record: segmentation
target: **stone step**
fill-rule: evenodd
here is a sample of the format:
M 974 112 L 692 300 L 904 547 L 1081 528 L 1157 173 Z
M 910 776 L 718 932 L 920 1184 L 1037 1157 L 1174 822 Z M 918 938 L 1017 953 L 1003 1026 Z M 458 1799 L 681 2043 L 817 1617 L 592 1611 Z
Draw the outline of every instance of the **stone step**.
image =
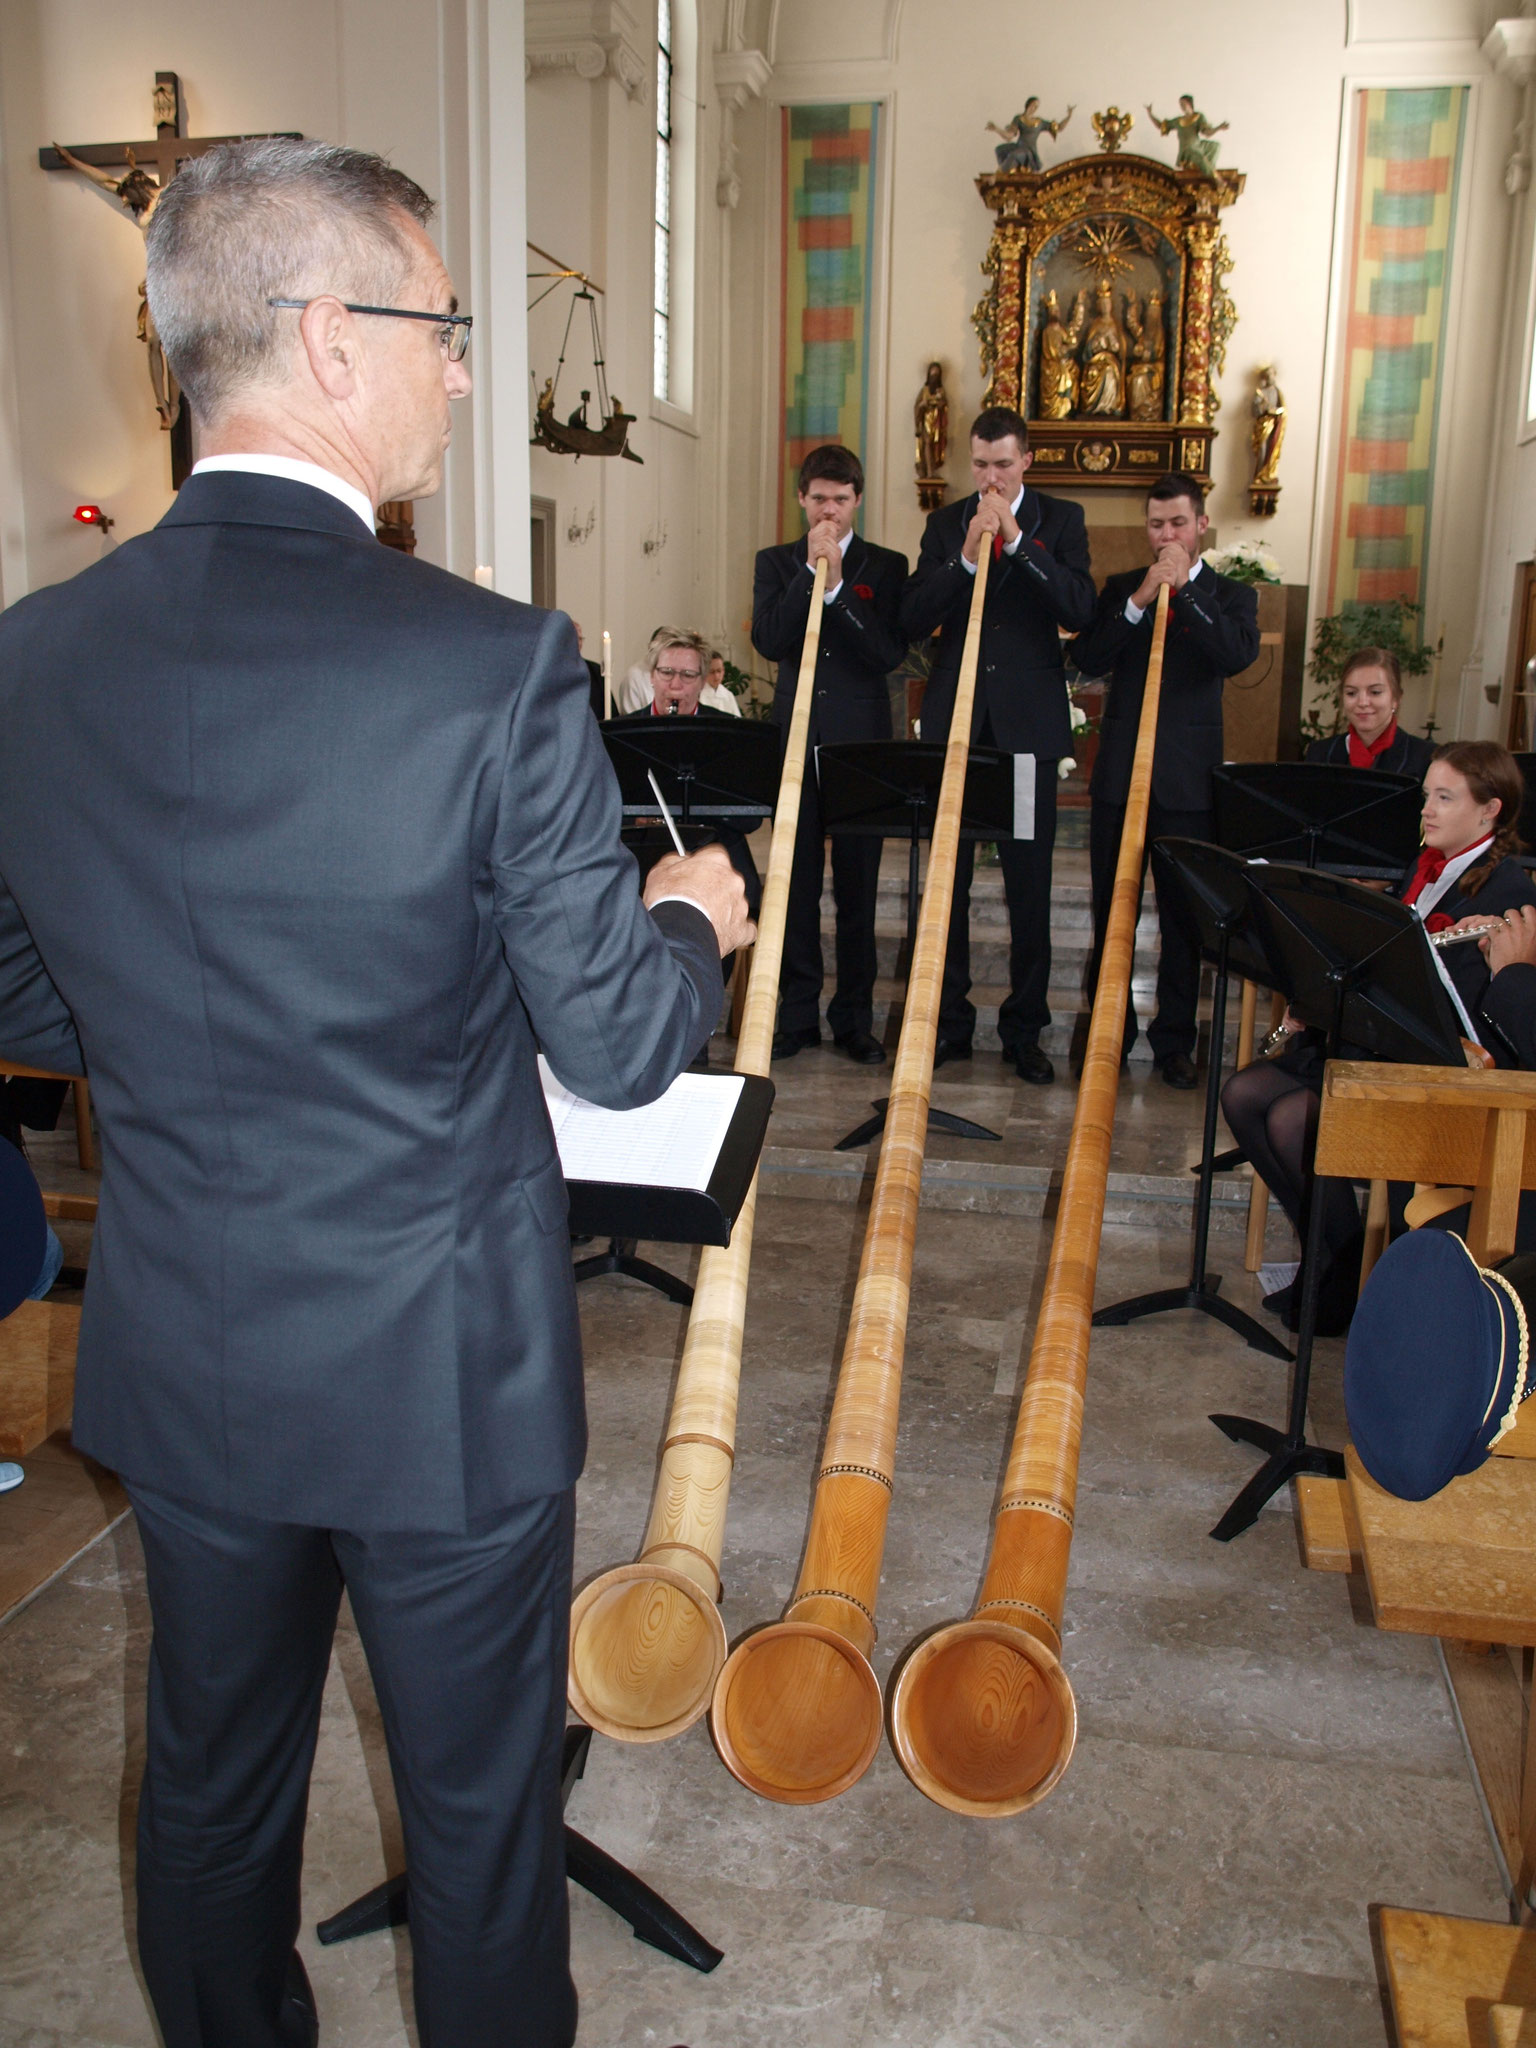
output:
M 929 1157 L 924 1162 L 921 1193 L 922 1208 L 1039 1217 L 1048 1214 L 1060 1187 L 1061 1169 L 1021 1164 L 991 1164 L 982 1158 L 944 1159 Z M 848 1153 L 768 1144 L 761 1154 L 762 1191 L 783 1197 L 855 1203 L 866 1194 L 874 1148 Z M 1107 1181 L 1104 1221 L 1187 1234 L 1192 1224 L 1196 1188 L 1194 1174 L 1125 1173 L 1111 1170 Z M 1239 1266 L 1248 1215 L 1250 1182 L 1247 1168 L 1214 1177 L 1211 1214 L 1212 1238 L 1222 1246 L 1218 1265 Z
M 1046 993 L 1053 1021 L 1041 1034 L 1039 1044 L 1054 1059 L 1065 1061 L 1074 1048 L 1080 1053 L 1088 1022 L 1088 1007 L 1078 988 L 1056 983 Z M 999 1052 L 998 1013 L 1008 991 L 1004 984 L 977 982 L 969 994 L 977 1013 L 974 1043 L 979 1052 Z M 1131 1053 L 1132 1062 L 1151 1062 L 1151 1054 L 1144 1031 L 1156 1012 L 1154 978 L 1138 974 L 1132 982 L 1132 999 L 1142 1027 Z M 886 1031 L 893 1007 L 899 1008 L 903 990 L 901 983 L 882 978 L 875 986 L 873 1034 L 883 1042 L 895 1043 Z M 1208 992 L 1199 1003 L 1199 1058 L 1203 1063 L 1208 1055 L 1211 1007 Z M 1224 1064 L 1231 1065 L 1236 1051 L 1237 1004 L 1229 999 L 1223 1056 Z
M 972 927 L 970 952 L 972 973 L 977 981 L 994 982 L 1005 979 L 1008 973 L 1009 943 L 1007 927 Z M 1059 932 L 1052 930 L 1052 976 L 1063 985 L 1079 986 L 1089 957 L 1091 934 L 1088 930 Z M 879 974 L 893 977 L 904 964 L 905 928 L 877 924 L 876 947 Z M 1135 974 L 1155 978 L 1159 950 L 1155 925 L 1150 933 L 1139 930 L 1135 958 Z M 835 979 L 835 933 L 830 921 L 822 929 L 823 968 L 829 990 Z

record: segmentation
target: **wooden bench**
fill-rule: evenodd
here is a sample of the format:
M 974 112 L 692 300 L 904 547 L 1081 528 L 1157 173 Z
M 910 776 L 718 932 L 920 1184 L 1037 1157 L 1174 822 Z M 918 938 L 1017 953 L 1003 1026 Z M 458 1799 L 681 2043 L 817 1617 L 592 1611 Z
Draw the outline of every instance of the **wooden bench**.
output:
M 83 1078 L 35 1068 L 12 1061 L 0 1060 L 0 1078 L 27 1078 L 64 1082 L 72 1091 L 76 1124 L 77 1158 L 82 1171 L 95 1171 L 97 1163 L 91 1119 L 89 1083 Z
M 1527 2048 L 1536 2039 L 1536 1930 L 1383 1906 L 1379 1923 L 1399 2048 Z
M 77 1304 L 44 1300 L 23 1302 L 10 1316 L 0 1321 L 0 1458 L 21 1458 L 72 1419 L 76 1352 L 81 1311 Z M 52 1220 L 93 1221 L 97 1211 L 96 1198 L 87 1196 L 44 1194 L 44 1209 Z

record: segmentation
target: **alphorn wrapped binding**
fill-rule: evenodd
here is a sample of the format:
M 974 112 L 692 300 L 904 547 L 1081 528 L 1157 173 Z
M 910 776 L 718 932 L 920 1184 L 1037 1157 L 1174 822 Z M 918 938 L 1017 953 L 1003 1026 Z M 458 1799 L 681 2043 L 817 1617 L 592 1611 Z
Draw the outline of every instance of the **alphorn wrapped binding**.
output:
M 784 1803 L 809 1803 L 835 1797 L 863 1775 L 878 1748 L 882 1722 L 881 1689 L 869 1662 L 893 1472 L 899 1400 L 940 991 L 950 914 L 990 550 L 983 548 L 975 578 L 889 1104 L 850 1320 L 798 1584 L 782 1620 L 744 1638 L 723 1666 L 711 1710 L 711 1729 L 726 1765 L 748 1789 Z
M 955 1812 L 999 1818 L 1027 1809 L 1052 1789 L 1067 1767 L 1076 1741 L 1076 1701 L 1059 1659 L 1065 1586 L 1072 1537 L 1087 1360 L 1125 1016 L 1132 967 L 1167 621 L 1168 590 L 1160 590 L 1109 919 L 1045 1285 L 982 1593 L 970 1619 L 943 1627 L 910 1647 L 894 1676 L 890 1705 L 892 1743 L 908 1776 L 929 1798 Z
M 684 1732 L 705 1712 L 726 1653 L 719 1571 L 734 1452 L 738 1388 L 758 1185 L 755 1173 L 727 1247 L 704 1247 L 650 1513 L 638 1561 L 597 1575 L 577 1592 L 572 1608 L 568 1700 L 584 1721 L 609 1736 L 634 1742 L 660 1741 Z M 790 876 L 793 859 L 827 575 L 825 559 L 817 563 L 775 814 L 770 854 L 735 1062 L 738 1073 L 769 1074 Z

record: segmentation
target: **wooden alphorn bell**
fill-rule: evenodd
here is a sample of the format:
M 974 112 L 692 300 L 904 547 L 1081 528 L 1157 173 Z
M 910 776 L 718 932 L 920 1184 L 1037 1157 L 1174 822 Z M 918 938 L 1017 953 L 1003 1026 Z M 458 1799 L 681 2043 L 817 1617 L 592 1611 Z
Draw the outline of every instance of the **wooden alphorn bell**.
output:
M 890 1693 L 892 1743 L 908 1776 L 931 1799 L 955 1812 L 999 1818 L 1026 1809 L 1050 1792 L 1067 1767 L 1076 1739 L 1076 1703 L 1060 1660 L 1061 1622 L 1073 1525 L 1087 1360 L 1125 1017 L 1133 958 L 1166 632 L 1168 589 L 1160 590 L 1108 925 L 1042 1300 L 985 1579 L 973 1616 L 918 1640 L 898 1666 Z
M 735 1649 L 720 1674 L 711 1709 L 711 1730 L 728 1769 L 751 1790 L 784 1803 L 809 1803 L 834 1797 L 862 1777 L 880 1742 L 883 1703 L 870 1658 L 893 1469 L 901 1379 L 942 975 L 949 924 L 990 551 L 984 546 L 977 567 L 885 1126 L 847 1336 L 796 1591 L 781 1620 L 748 1636 Z
M 685 1731 L 705 1712 L 728 1647 L 719 1610 L 719 1571 L 734 1452 L 738 1388 L 758 1184 L 755 1174 L 726 1247 L 704 1247 L 651 1508 L 639 1560 L 601 1573 L 578 1591 L 572 1607 L 568 1699 L 582 1719 L 609 1736 L 634 1742 L 662 1741 Z M 769 861 L 735 1063 L 737 1072 L 766 1076 L 770 1070 L 784 932 L 827 579 L 826 560 L 817 563 L 776 807 Z

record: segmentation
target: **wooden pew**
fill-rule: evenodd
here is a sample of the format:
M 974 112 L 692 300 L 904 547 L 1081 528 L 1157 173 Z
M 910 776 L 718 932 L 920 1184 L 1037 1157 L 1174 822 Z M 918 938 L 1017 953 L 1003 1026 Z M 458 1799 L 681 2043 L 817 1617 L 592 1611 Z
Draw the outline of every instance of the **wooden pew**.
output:
M 71 1421 L 80 1307 L 74 1303 L 43 1300 L 23 1302 L 10 1316 L 0 1321 L 0 1458 L 19 1459 Z M 51 1220 L 94 1221 L 98 1209 L 95 1196 L 44 1194 L 44 1210 Z
M 35 1068 L 15 1062 L 0 1059 L 0 1078 L 31 1078 L 64 1082 L 68 1084 L 72 1092 L 76 1125 L 78 1162 L 83 1171 L 95 1171 L 97 1163 L 91 1119 L 89 1083 L 83 1078 Z
M 1399 2048 L 1512 2048 L 1536 2043 L 1536 1930 L 1383 1906 L 1379 1925 Z

